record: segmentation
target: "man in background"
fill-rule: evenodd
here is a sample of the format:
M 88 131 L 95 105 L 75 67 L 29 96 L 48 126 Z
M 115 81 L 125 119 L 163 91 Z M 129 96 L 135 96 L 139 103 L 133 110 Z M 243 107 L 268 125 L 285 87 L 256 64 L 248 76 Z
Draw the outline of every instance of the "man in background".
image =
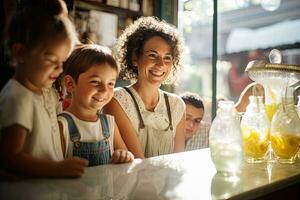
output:
M 186 143 L 185 148 L 186 151 L 204 148 L 208 148 L 209 144 L 209 131 L 210 125 L 207 123 L 202 121 L 202 120 L 204 113 L 204 106 L 203 102 L 201 98 L 198 94 L 189 92 L 180 95 L 186 105 L 186 111 L 185 132 L 185 139 Z

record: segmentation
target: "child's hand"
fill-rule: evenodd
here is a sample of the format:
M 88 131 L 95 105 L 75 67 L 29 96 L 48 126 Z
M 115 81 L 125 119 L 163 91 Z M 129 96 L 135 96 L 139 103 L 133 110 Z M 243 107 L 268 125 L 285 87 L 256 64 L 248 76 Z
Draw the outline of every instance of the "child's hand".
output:
M 77 157 L 69 157 L 64 160 L 59 162 L 56 169 L 58 173 L 60 176 L 69 177 L 79 177 L 83 174 L 85 169 L 88 165 L 88 161 L 85 159 Z
M 131 162 L 135 159 L 134 158 L 133 154 L 129 151 L 121 149 L 116 149 L 118 150 L 115 150 L 110 161 L 110 163 L 114 163 L 115 164 L 120 163 L 124 163 Z

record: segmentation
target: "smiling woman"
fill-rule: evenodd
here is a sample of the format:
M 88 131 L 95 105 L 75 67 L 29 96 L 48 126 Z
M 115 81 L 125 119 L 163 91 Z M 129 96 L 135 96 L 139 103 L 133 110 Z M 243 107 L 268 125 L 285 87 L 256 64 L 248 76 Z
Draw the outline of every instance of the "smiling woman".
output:
M 134 55 L 133 61 L 133 65 L 137 67 L 139 72 L 138 77 L 139 80 L 147 80 L 154 85 L 158 85 L 159 88 L 161 84 L 167 78 L 169 74 L 172 69 L 172 60 L 171 49 L 169 45 L 165 41 L 165 40 L 158 36 L 154 36 L 146 41 L 144 45 L 144 53 L 138 58 Z M 158 101 L 155 101 L 153 106 L 151 103 L 146 109 L 153 110 Z
M 121 67 L 120 78 L 134 80 L 136 83 L 124 88 L 116 88 L 113 100 L 104 108 L 104 112 L 114 115 L 122 137 L 128 148 L 135 156 L 140 158 L 149 157 L 166 154 L 174 152 L 184 151 L 184 135 L 185 105 L 179 96 L 160 90 L 161 84 L 175 75 L 175 73 L 181 66 L 182 47 L 183 43 L 175 28 L 164 22 L 159 21 L 152 17 L 142 17 L 126 29 L 118 40 L 116 47 L 117 59 Z

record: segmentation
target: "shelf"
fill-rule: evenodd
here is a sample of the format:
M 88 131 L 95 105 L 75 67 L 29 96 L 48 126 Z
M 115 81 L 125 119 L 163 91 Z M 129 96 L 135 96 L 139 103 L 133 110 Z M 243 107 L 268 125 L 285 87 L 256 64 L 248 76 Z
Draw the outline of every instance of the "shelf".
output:
M 111 6 L 103 3 L 91 1 L 77 0 L 75 0 L 74 3 L 75 8 L 77 9 L 90 10 L 94 10 L 112 13 L 116 14 L 120 16 L 130 17 L 137 18 L 143 15 L 144 14 L 140 11 L 133 11 L 129 9 L 123 9 L 125 8 Z

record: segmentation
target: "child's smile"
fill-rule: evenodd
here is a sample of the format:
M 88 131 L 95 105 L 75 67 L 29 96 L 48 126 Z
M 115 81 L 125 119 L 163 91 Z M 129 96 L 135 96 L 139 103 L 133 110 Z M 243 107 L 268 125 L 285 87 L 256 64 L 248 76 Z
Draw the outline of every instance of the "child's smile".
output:
M 94 100 L 100 102 L 105 102 L 107 100 L 104 98 L 99 97 L 101 98 L 98 97 L 93 97 Z
M 32 91 L 36 93 L 40 93 L 42 88 L 50 88 L 54 82 L 57 78 L 63 71 L 62 66 L 63 61 L 67 58 L 71 47 L 70 41 L 67 39 L 63 39 L 65 40 L 60 40 L 54 43 L 47 48 L 46 51 L 42 51 L 38 48 L 31 51 L 25 54 L 23 59 L 17 72 L 16 79 L 27 88 Z
M 113 91 L 117 77 L 118 72 L 113 68 L 109 65 L 105 63 L 101 64 L 95 65 L 91 67 L 85 72 L 80 74 L 77 81 L 73 86 L 70 92 L 73 94 L 72 99 L 71 108 L 75 107 L 83 113 L 87 113 L 87 111 L 96 114 L 100 110 L 110 101 L 113 96 Z

